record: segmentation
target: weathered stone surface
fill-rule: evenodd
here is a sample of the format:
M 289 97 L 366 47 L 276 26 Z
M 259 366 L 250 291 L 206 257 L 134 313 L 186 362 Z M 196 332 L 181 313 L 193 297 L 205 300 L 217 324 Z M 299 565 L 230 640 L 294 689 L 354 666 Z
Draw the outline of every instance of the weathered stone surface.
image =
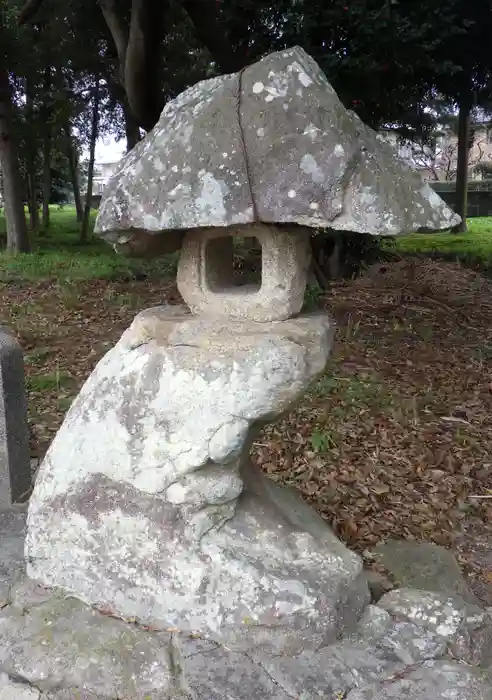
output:
M 405 666 L 411 666 L 426 660 L 441 657 L 446 651 L 447 639 L 433 631 L 420 626 L 413 622 L 395 619 L 384 609 L 372 605 L 367 607 L 358 625 L 356 632 L 348 636 L 348 640 L 366 643 L 370 649 L 386 652 L 395 657 Z
M 105 191 L 96 222 L 96 230 L 108 240 L 131 247 L 131 238 L 139 231 L 154 233 L 177 229 L 233 226 L 255 222 L 238 117 L 237 96 L 241 81 L 241 118 L 254 198 L 260 222 L 293 223 L 313 227 L 324 227 L 383 235 L 414 231 L 420 228 L 445 229 L 460 222 L 438 195 L 398 158 L 393 148 L 343 106 L 318 65 L 299 46 L 288 50 L 271 54 L 238 74 L 222 76 L 198 83 L 167 104 L 157 125 L 121 162 Z
M 409 587 L 451 595 L 457 595 L 473 604 L 479 604 L 478 599 L 470 590 L 464 578 L 456 559 L 450 551 L 433 543 L 398 540 L 390 540 L 377 546 L 374 551 L 378 559 L 393 576 L 400 587 Z
M 0 510 L 7 509 L 14 503 L 26 501 L 30 493 L 31 485 L 29 439 L 23 357 L 21 347 L 5 328 L 0 327 Z
M 396 586 L 388 578 L 388 577 L 369 569 L 366 573 L 366 577 L 371 595 L 371 600 L 375 603 L 386 593 Z
M 179 685 L 183 693 L 190 698 L 213 700 L 251 700 L 255 698 L 267 698 L 273 700 L 292 700 L 292 696 L 285 691 L 278 682 L 257 663 L 244 654 L 236 653 L 215 644 L 203 643 L 198 640 L 181 641 L 177 638 L 174 643 L 181 653 L 178 653 L 180 673 Z
M 108 700 L 108 696 L 103 696 L 81 689 L 75 689 L 62 689 L 54 692 L 44 693 L 42 696 L 43 700 Z M 153 700 L 150 695 L 143 700 Z
M 294 657 L 278 656 L 269 658 L 257 652 L 252 655 L 293 698 L 301 697 L 305 700 L 314 700 L 321 697 L 344 697 L 351 689 L 369 686 L 376 682 L 387 682 L 398 674 L 407 672 L 423 662 L 441 657 L 446 653 L 446 640 L 435 633 L 410 622 L 394 620 L 384 609 L 369 605 L 357 627 L 356 631 L 328 646 L 312 652 L 304 652 Z
M 135 257 L 152 258 L 161 256 L 172 253 L 181 248 L 184 234 L 183 231 L 168 231 L 165 236 L 157 236 L 145 230 L 133 230 L 126 235 L 123 233 L 118 235 L 117 242 L 113 242 L 113 247 L 117 253 L 129 257 Z
M 306 651 L 295 657 L 279 656 L 271 658 L 255 654 L 255 660 L 262 665 L 281 687 L 285 689 L 291 698 L 301 697 L 306 700 L 314 700 L 318 698 L 344 697 L 347 692 L 353 688 L 371 683 L 376 680 L 383 679 L 406 667 L 395 655 L 384 651 L 372 649 L 368 644 L 341 641 L 317 652 Z
M 234 651 L 209 639 L 173 631 L 159 633 L 103 615 L 57 589 L 39 596 L 31 581 L 23 581 L 12 588 L 13 605 L 0 612 L 0 700 L 38 700 L 116 700 L 120 698 L 168 700 L 247 700 L 261 698 L 276 700 L 318 700 L 325 698 L 356 700 L 422 700 L 490 700 L 490 670 L 474 668 L 443 656 L 456 653 L 447 637 L 427 628 L 428 620 L 424 618 L 424 625 L 399 619 L 382 608 L 368 605 L 355 630 L 327 646 L 291 654 L 283 647 L 279 653 L 266 654 L 261 645 L 246 652 Z M 298 513 L 303 519 L 307 513 Z
M 352 691 L 346 696 L 346 700 L 400 700 L 492 700 L 492 691 L 483 678 L 476 670 L 460 664 L 456 664 L 448 661 L 430 661 L 417 668 L 395 677 L 392 681 L 388 681 Z
M 66 593 L 60 589 L 55 589 L 44 586 L 26 576 L 22 576 L 10 587 L 9 603 L 20 610 L 25 611 L 58 597 L 65 599 Z
M 0 700 L 38 700 L 41 694 L 39 690 L 23 684 L 14 682 L 5 673 L 0 673 Z
M 73 404 L 40 469 L 29 509 L 26 549 L 29 575 L 45 584 L 59 586 L 92 603 L 109 606 L 126 618 L 135 618 L 162 628 L 174 627 L 206 634 L 239 650 L 259 646 L 276 652 L 316 647 L 357 619 L 369 595 L 359 558 L 340 543 L 320 517 L 293 492 L 269 481 L 248 462 L 247 454 L 256 426 L 286 410 L 325 365 L 334 331 L 328 318 L 317 313 L 278 323 L 233 323 L 194 317 L 177 308 L 160 308 L 141 313 L 116 346 L 102 359 Z
M 195 230 L 186 235 L 178 267 L 177 284 L 182 297 L 193 313 L 211 316 L 223 316 L 231 318 L 249 319 L 261 322 L 283 320 L 298 314 L 303 305 L 310 259 L 310 247 L 309 238 L 301 227 L 288 228 L 262 225 L 243 227 L 243 235 L 255 236 L 262 248 L 262 278 L 260 287 L 249 285 L 234 288 L 232 279 L 233 265 L 233 236 L 242 233 L 240 228 L 227 229 L 227 238 L 223 229 Z
M 394 590 L 382 597 L 378 605 L 390 613 L 394 618 L 411 622 L 443 639 L 454 658 L 478 665 L 488 660 L 492 661 L 492 619 L 486 611 L 457 597 L 450 597 L 440 594 L 408 588 Z
M 12 607 L 0 611 L 0 668 L 10 676 L 23 679 L 44 691 L 73 690 L 76 698 L 76 691 L 83 690 L 109 698 L 129 698 L 141 700 L 149 696 L 165 700 L 171 696 L 174 684 L 170 651 L 170 640 L 167 635 L 148 632 L 143 634 L 130 625 L 100 614 L 75 599 L 56 597 L 26 612 Z
M 7 512 L 0 512 L 0 608 L 6 605 L 10 600 L 10 590 L 13 584 L 22 578 L 25 572 L 24 549 L 25 526 L 26 514 L 25 507 L 19 506 Z

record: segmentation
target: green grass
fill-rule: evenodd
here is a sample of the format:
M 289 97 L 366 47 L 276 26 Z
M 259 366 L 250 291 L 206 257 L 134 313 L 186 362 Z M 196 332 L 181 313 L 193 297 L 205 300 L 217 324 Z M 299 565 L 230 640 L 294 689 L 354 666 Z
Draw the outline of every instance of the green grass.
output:
M 115 253 L 111 246 L 105 243 L 91 233 L 88 243 L 82 245 L 79 240 L 80 225 L 77 221 L 74 207 L 67 206 L 62 209 L 52 205 L 50 228 L 46 231 L 33 233 L 31 237 L 32 253 L 26 254 L 10 254 L 0 251 L 0 281 L 27 281 L 43 279 L 55 279 L 61 282 L 74 282 L 95 279 L 127 279 L 142 275 L 157 277 L 168 276 L 175 268 L 176 256 L 166 256 L 148 261 L 126 258 Z M 5 218 L 0 210 L 0 250 L 5 237 Z M 91 217 L 93 226 L 95 219 L 95 211 Z
M 27 381 L 28 388 L 33 391 L 48 391 L 55 390 L 59 391 L 62 387 L 69 386 L 73 381 L 70 376 L 65 372 L 56 371 L 49 374 L 30 376 Z
M 441 255 L 460 260 L 466 263 L 474 263 L 492 271 L 492 217 L 485 218 L 474 218 L 468 220 L 468 232 L 461 234 L 444 233 L 428 234 L 417 233 L 397 238 L 394 244 L 398 252 Z

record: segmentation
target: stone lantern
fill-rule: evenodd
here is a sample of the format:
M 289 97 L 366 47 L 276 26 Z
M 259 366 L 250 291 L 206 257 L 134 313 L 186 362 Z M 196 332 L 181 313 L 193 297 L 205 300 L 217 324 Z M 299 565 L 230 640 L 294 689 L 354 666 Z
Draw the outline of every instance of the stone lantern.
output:
M 141 312 L 113 349 L 100 361 L 73 404 L 40 469 L 29 510 L 26 549 L 29 576 L 122 616 L 161 629 L 173 628 L 212 639 L 231 648 L 273 654 L 296 653 L 333 640 L 359 617 L 369 597 L 360 559 L 337 540 L 325 522 L 292 491 L 269 480 L 249 461 L 249 449 L 259 428 L 290 408 L 326 365 L 333 337 L 333 323 L 324 313 L 302 314 L 310 251 L 310 230 L 320 227 L 382 235 L 450 227 L 459 221 L 437 195 L 397 158 L 393 149 L 343 106 L 316 63 L 299 48 L 270 55 L 238 74 L 206 80 L 167 104 L 156 127 L 122 161 L 103 196 L 96 226 L 100 234 L 122 252 L 153 254 L 181 249 L 177 283 L 186 306 L 162 306 Z M 233 286 L 232 244 L 237 237 L 255 237 L 262 248 L 261 283 L 255 286 Z
M 199 230 L 188 233 L 184 240 L 178 267 L 177 283 L 181 296 L 193 313 L 208 316 L 225 316 L 232 319 L 249 319 L 261 322 L 285 320 L 299 314 L 303 305 L 310 259 L 309 232 L 300 227 L 258 224 L 222 230 L 218 228 Z M 233 237 L 244 235 L 243 230 L 247 231 L 249 237 L 254 236 L 261 246 L 261 283 L 256 285 L 235 286 L 233 282 Z

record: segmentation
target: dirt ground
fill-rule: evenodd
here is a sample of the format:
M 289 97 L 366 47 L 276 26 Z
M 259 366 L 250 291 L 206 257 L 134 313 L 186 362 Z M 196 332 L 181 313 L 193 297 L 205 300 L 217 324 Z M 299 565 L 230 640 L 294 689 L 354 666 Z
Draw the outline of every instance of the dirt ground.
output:
M 254 458 L 273 479 L 296 486 L 351 548 L 358 550 L 371 564 L 370 549 L 382 539 L 399 538 L 434 541 L 454 550 L 479 598 L 492 607 L 492 281 L 456 264 L 408 259 L 401 262 L 374 266 L 359 280 L 334 284 L 321 301 L 339 326 L 333 356 L 326 372 L 297 408 L 281 421 L 266 428 L 254 447 Z M 144 280 L 124 283 L 96 281 L 77 284 L 42 283 L 0 285 L 0 320 L 14 328 L 26 354 L 32 457 L 42 458 L 72 399 L 100 357 L 109 349 L 140 308 L 181 301 L 173 283 Z

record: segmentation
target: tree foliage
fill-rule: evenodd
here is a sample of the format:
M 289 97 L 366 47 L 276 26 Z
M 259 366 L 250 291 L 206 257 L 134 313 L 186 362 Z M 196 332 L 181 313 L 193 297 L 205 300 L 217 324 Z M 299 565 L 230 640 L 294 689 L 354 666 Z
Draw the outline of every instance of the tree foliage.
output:
M 472 3 L 461 0 L 308 0 L 227 0 L 116 0 L 70 0 L 77 11 L 70 21 L 75 36 L 89 33 L 80 18 L 80 7 L 85 18 L 94 17 L 92 35 L 111 36 L 113 53 L 116 61 L 115 72 L 142 127 L 148 128 L 155 123 L 166 98 L 213 70 L 220 72 L 235 71 L 271 51 L 295 44 L 301 45 L 316 58 L 346 105 L 355 109 L 366 122 L 376 127 L 386 122 L 417 123 L 424 120 L 421 105 L 429 91 L 437 87 L 442 93 L 457 99 L 472 81 L 478 99 L 489 80 L 490 66 L 486 37 L 491 24 L 489 0 L 476 0 Z M 59 0 L 37 0 L 28 3 L 35 14 L 26 15 L 31 20 L 48 10 L 51 17 Z M 106 30 L 100 26 L 102 16 L 106 23 Z

